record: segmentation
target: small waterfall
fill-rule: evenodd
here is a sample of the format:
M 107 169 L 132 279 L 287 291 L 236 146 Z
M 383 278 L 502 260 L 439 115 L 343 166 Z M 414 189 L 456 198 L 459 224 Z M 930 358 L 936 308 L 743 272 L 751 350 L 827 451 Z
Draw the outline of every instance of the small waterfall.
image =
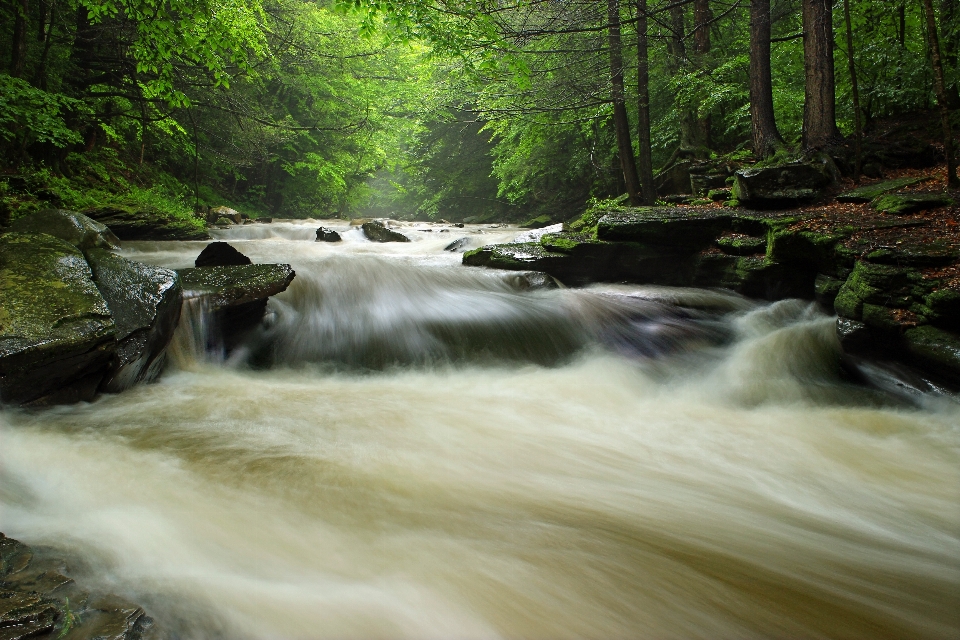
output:
M 167 359 L 172 366 L 181 370 L 195 370 L 201 363 L 219 363 L 224 361 L 224 349 L 216 325 L 216 317 L 207 297 L 192 295 L 185 291 L 179 323 L 170 344 L 167 348 Z

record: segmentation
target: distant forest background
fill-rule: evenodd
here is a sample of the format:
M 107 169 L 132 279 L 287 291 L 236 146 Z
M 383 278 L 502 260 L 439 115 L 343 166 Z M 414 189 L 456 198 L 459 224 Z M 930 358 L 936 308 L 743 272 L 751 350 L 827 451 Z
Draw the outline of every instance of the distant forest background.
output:
M 578 213 L 589 201 L 626 195 L 633 203 L 656 201 L 655 175 L 680 159 L 750 162 L 841 147 L 851 149 L 857 128 L 875 137 L 898 127 L 909 136 L 937 136 L 948 153 L 957 124 L 960 35 L 958 0 L 742 0 L 561 1 L 327 0 L 5 0 L 0 9 L 0 205 L 8 219 L 51 204 L 73 208 L 113 203 L 183 212 L 226 204 L 253 215 L 303 217 L 376 216 L 517 221 L 546 212 L 557 218 Z

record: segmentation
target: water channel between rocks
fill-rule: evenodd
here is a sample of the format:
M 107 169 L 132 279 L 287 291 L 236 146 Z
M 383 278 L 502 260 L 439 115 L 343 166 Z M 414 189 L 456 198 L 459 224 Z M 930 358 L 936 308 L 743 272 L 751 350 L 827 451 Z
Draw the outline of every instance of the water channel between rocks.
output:
M 403 228 L 415 241 L 376 245 L 342 222 L 322 222 L 342 232 L 343 243 L 316 243 L 314 221 L 245 226 L 213 232 L 258 262 L 291 262 L 298 275 L 289 290 L 271 300 L 268 323 L 225 360 L 204 351 L 198 316 L 186 313 L 168 370 L 159 382 L 76 406 L 0 413 L 0 531 L 32 545 L 50 545 L 72 560 L 73 576 L 142 604 L 163 628 L 184 638 L 746 638 L 752 637 L 945 638 L 960 635 L 960 405 L 943 397 L 887 393 L 848 383 L 838 372 L 834 320 L 805 302 L 756 303 L 725 293 L 624 285 L 524 290 L 516 275 L 460 266 L 460 254 L 442 250 L 452 240 L 469 236 L 469 246 L 512 239 L 518 230 L 421 224 Z M 177 268 L 191 266 L 205 242 L 127 243 L 122 253 L 135 260 Z

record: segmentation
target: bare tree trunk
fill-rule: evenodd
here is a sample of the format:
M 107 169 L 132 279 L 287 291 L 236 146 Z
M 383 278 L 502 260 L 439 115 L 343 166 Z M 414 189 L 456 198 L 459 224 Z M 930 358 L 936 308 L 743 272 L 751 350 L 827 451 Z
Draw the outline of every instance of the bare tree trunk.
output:
M 638 206 L 641 202 L 641 188 L 637 172 L 630 135 L 630 129 L 625 105 L 624 76 L 620 30 L 620 13 L 619 0 L 608 0 L 608 36 L 614 124 L 618 145 L 618 151 L 625 184 L 631 205 Z
M 710 23 L 712 19 L 712 14 L 709 4 L 709 0 L 694 0 L 693 6 L 694 22 L 693 42 L 694 46 L 694 56 L 697 63 L 702 69 L 707 65 L 706 57 L 711 48 L 710 33 Z M 702 115 L 697 122 L 699 143 L 709 149 L 711 145 L 711 120 L 709 115 Z
M 751 0 L 750 11 L 750 106 L 754 153 L 763 158 L 773 155 L 777 149 L 783 146 L 783 140 L 777 128 L 773 103 L 770 51 L 771 24 L 770 0 Z
M 18 78 L 23 76 L 27 50 L 27 17 L 29 9 L 29 0 L 14 0 L 13 4 L 15 15 L 12 43 L 12 52 L 10 66 L 10 76 Z
M 944 139 L 944 149 L 947 167 L 947 186 L 951 188 L 960 188 L 953 151 L 953 139 L 949 116 L 949 109 L 947 99 L 942 59 L 932 0 L 923 0 L 923 6 L 926 16 L 928 40 L 934 74 L 934 87 L 941 117 Z
M 649 99 L 649 77 L 647 5 L 647 0 L 637 0 L 637 38 L 638 72 L 637 100 L 638 114 L 639 178 L 642 191 L 642 202 L 646 205 L 654 205 L 656 198 L 656 194 L 653 178 L 650 106 Z
M 846 33 L 847 54 L 848 64 L 851 81 L 855 126 L 855 159 L 854 180 L 855 184 L 859 184 L 861 170 L 862 146 L 862 131 L 858 84 L 854 57 L 852 24 L 850 12 L 850 0 L 843 0 L 844 14 Z
M 684 5 L 678 2 L 673 4 L 670 9 L 670 35 L 667 39 L 667 68 L 670 73 L 677 76 L 684 72 L 688 64 L 685 40 L 685 30 Z M 698 137 L 699 132 L 696 109 L 686 105 L 676 104 L 680 122 L 680 149 L 688 155 L 697 151 L 702 145 Z
M 803 121 L 803 147 L 808 150 L 821 149 L 837 143 L 842 139 L 836 126 L 835 107 L 835 82 L 833 52 L 832 6 L 830 0 L 803 0 L 804 56 L 805 80 L 805 97 Z
M 957 72 L 958 60 L 958 53 L 960 53 L 960 8 L 958 8 L 958 0 L 941 0 L 941 24 L 942 42 L 943 64 Z M 945 87 L 949 109 L 960 109 L 960 82 L 955 81 L 952 85 Z

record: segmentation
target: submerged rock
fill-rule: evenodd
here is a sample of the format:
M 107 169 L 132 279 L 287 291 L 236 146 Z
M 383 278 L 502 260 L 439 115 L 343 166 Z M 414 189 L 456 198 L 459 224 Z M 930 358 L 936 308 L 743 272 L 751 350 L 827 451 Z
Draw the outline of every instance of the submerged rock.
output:
M 733 199 L 760 208 L 789 206 L 814 200 L 822 196 L 826 188 L 833 184 L 834 179 L 822 164 L 811 162 L 795 162 L 786 164 L 766 167 L 755 167 L 738 171 L 734 174 Z
M 960 335 L 927 325 L 907 330 L 904 335 L 907 351 L 915 362 L 926 369 L 930 369 L 956 383 L 960 385 Z
M 45 233 L 64 240 L 82 250 L 95 248 L 120 249 L 120 240 L 109 228 L 85 215 L 72 211 L 56 209 L 45 209 L 14 221 L 9 230 L 22 233 Z
M 324 227 L 319 227 L 316 232 L 316 242 L 340 242 L 342 239 L 340 235 L 337 231 Z
M 202 225 L 202 221 L 179 218 L 153 209 L 115 206 L 89 208 L 84 211 L 86 215 L 107 226 L 122 240 L 209 240 L 209 235 Z
M 452 252 L 459 251 L 465 249 L 469 242 L 469 238 L 463 237 L 465 238 L 460 238 L 450 243 L 444 247 L 444 251 L 448 251 Z
M 66 640 L 142 640 L 167 637 L 141 607 L 114 595 L 89 593 L 77 585 L 73 579 L 60 572 L 67 571 L 66 563 L 56 558 L 39 558 L 25 545 L 0 533 L 0 637 L 4 640 L 25 640 L 29 638 L 62 638 Z
M 362 222 L 361 227 L 365 236 L 371 241 L 384 243 L 387 242 L 411 242 L 410 238 L 401 233 L 392 230 L 386 227 L 382 222 L 376 221 Z
M 65 241 L 46 234 L 8 233 L 0 237 L 0 401 L 13 404 L 67 402 L 92 399 L 115 354 L 117 328 L 106 302 L 94 282 L 90 268 L 79 249 Z
M 879 212 L 895 215 L 910 215 L 924 210 L 953 205 L 955 200 L 944 194 L 927 194 L 893 193 L 880 196 L 872 201 L 871 206 Z
M 223 266 L 238 265 L 247 265 L 253 263 L 250 259 L 230 244 L 218 241 L 208 244 L 201 252 L 195 260 L 195 267 Z
M 102 391 L 114 393 L 122 391 L 140 382 L 154 380 L 159 374 L 163 361 L 162 356 L 174 333 L 181 312 L 182 290 L 176 271 L 131 261 L 101 248 L 87 252 L 87 260 L 92 270 L 94 282 L 106 302 L 115 323 L 117 344 L 109 369 L 100 387 Z

